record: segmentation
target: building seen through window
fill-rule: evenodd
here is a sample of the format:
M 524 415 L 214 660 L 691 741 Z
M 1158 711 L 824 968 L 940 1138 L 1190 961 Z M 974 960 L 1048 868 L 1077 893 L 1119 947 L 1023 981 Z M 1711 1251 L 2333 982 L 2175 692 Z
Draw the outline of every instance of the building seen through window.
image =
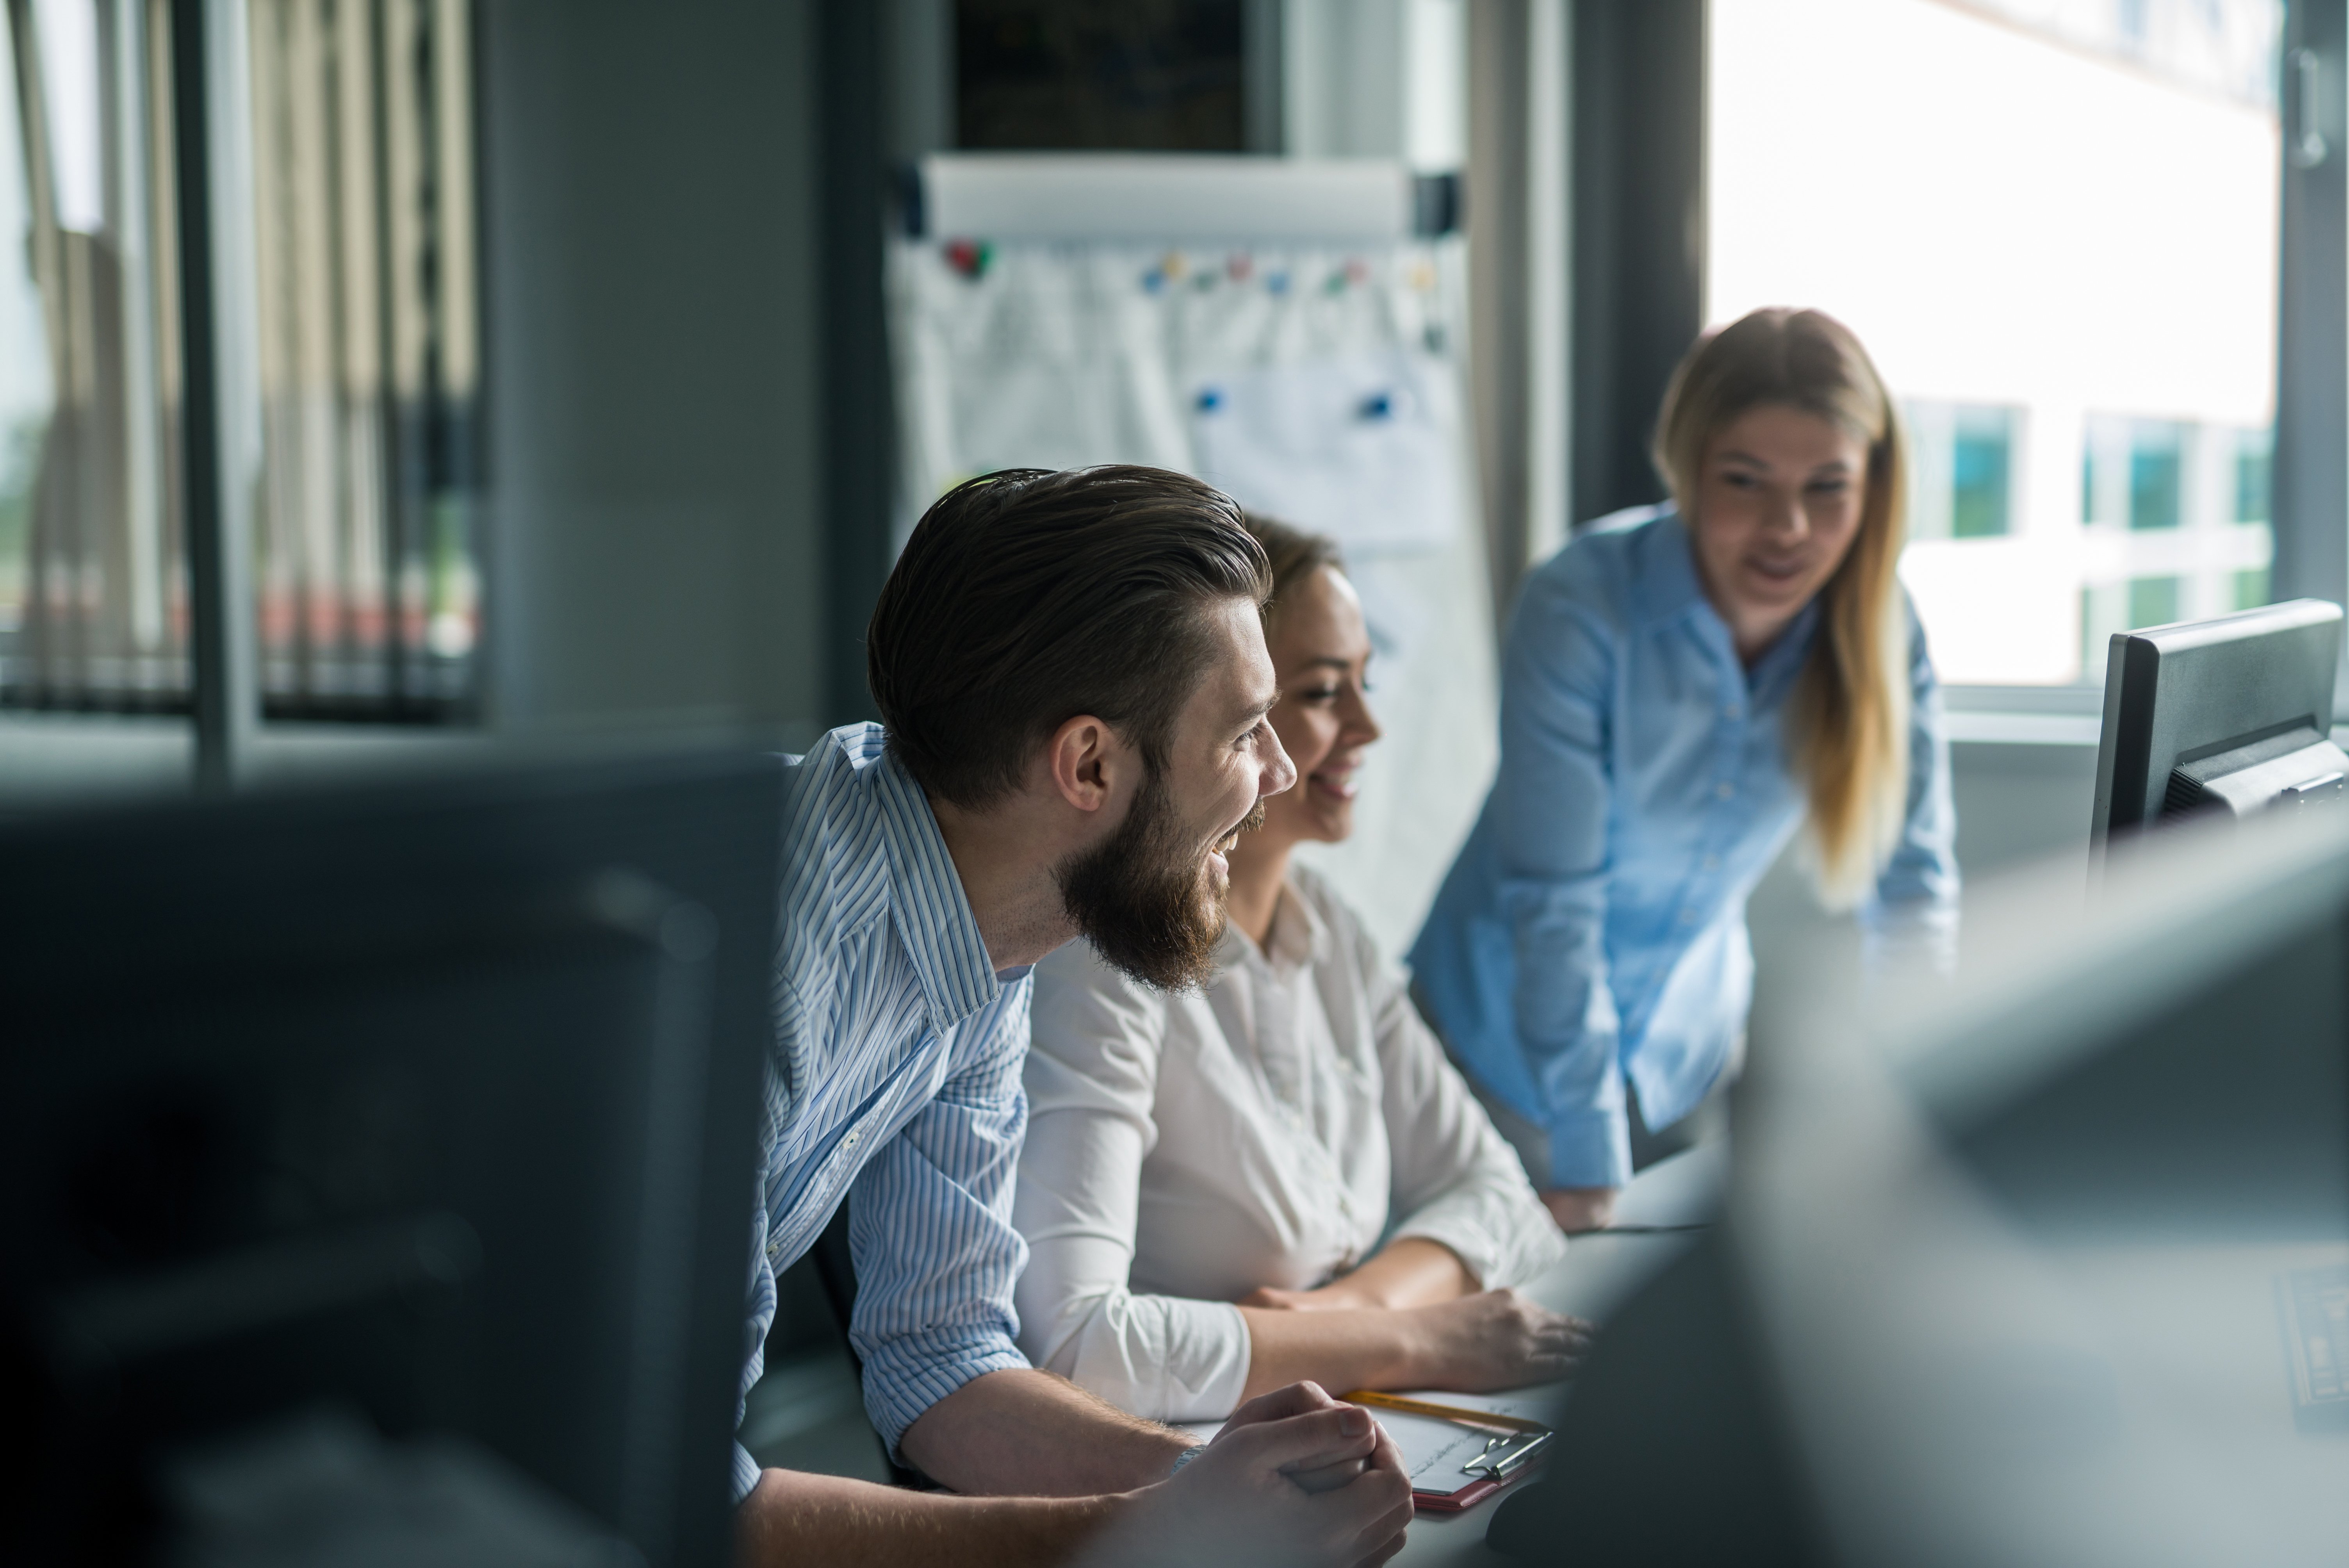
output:
M 477 366 L 469 0 L 248 0 L 248 112 L 218 119 L 249 133 L 216 152 L 244 167 L 249 209 L 215 198 L 213 222 L 251 223 L 251 273 L 222 271 L 221 289 L 251 295 L 219 310 L 220 331 L 251 333 L 223 355 L 257 366 L 256 407 L 223 428 L 258 425 L 258 452 L 222 451 L 222 465 L 248 500 L 264 712 L 273 717 L 432 719 L 465 711 L 475 698 L 480 590 L 472 511 Z M 0 103 L 0 703 L 18 707 L 183 712 L 190 699 L 179 232 L 168 0 L 7 0 Z
M 1910 402 L 1900 410 L 1909 439 L 1909 526 L 1911 538 L 1963 539 L 2003 537 L 2010 532 L 2013 501 L 2013 465 L 2022 410 L 2003 407 Z
M 253 67 L 253 140 L 264 459 L 254 518 L 264 708 L 284 716 L 437 717 L 472 697 L 480 596 L 473 519 L 477 340 L 468 0 L 248 0 Z
M 1846 320 L 1867 344 L 1901 403 L 1910 445 L 1909 546 L 1901 565 L 1945 682 L 2040 686 L 2099 681 L 2111 632 L 2264 603 L 2268 591 L 2280 155 L 2276 92 L 2280 0 L 1712 0 L 1708 49 L 1707 319 L 1721 324 L 1763 304 L 1815 304 Z M 1931 70 L 1886 69 L 1889 60 L 1934 61 Z
M 188 681 L 186 576 L 179 483 L 180 332 L 170 178 L 169 97 L 161 4 L 99 6 L 94 0 L 9 0 L 0 111 L 0 698 L 16 706 L 164 708 L 185 705 Z

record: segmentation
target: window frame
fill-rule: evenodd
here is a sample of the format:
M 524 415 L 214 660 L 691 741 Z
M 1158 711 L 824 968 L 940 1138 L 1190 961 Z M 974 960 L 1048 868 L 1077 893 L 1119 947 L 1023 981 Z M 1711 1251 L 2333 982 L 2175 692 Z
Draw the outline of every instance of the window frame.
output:
M 181 369 L 177 410 L 166 410 L 180 462 L 171 500 L 182 521 L 186 684 L 160 709 L 183 715 L 197 792 L 224 793 L 253 775 L 273 731 L 316 734 L 353 722 L 368 732 L 475 734 L 488 717 L 489 660 L 477 645 L 460 695 L 419 695 L 397 679 L 379 702 L 367 693 L 337 706 L 336 692 L 270 693 L 254 551 L 265 458 L 260 276 L 252 0 L 88 0 L 140 17 L 140 47 L 150 36 L 159 66 L 153 147 L 169 215 L 150 234 L 154 268 L 178 305 L 168 340 Z M 478 275 L 469 262 L 464 286 L 444 285 L 466 327 L 461 354 L 427 346 L 429 384 L 419 396 L 431 427 L 405 438 L 434 454 L 424 462 L 441 489 L 426 502 L 457 494 L 479 518 L 487 494 Z M 481 214 L 479 72 L 471 68 L 437 99 L 435 131 L 458 123 L 471 174 L 440 185 L 457 193 L 443 213 L 474 257 Z M 479 59 L 480 5 L 417 0 L 417 15 L 460 29 L 465 62 Z M 74 705 L 78 720 L 140 720 L 154 710 L 98 700 Z M 0 713 L 8 721 L 43 711 L 41 705 L 10 706 Z M 471 540 L 473 573 L 487 575 L 479 535 Z M 383 466 L 402 475 L 419 464 L 405 456 Z M 397 584 L 403 562 L 388 562 L 382 580 Z M 464 388 L 452 407 L 442 371 Z
M 1571 296 L 1575 335 L 1572 408 L 1586 415 L 1568 430 L 1576 524 L 1622 505 L 1643 460 L 1644 423 L 1621 410 L 1651 407 L 1696 328 L 1705 263 L 1703 191 L 1709 5 L 1694 0 L 1574 0 Z M 2282 69 L 2277 388 L 2271 498 L 2272 536 L 2271 599 L 2314 597 L 2349 605 L 2349 0 L 2286 0 L 2279 65 Z M 1943 685 L 1943 703 L 1953 712 L 2030 715 L 2100 715 L 2102 684 L 2060 686 Z M 1609 167 L 1636 137 L 1661 123 L 1678 128 L 1668 148 L 1641 160 L 1637 200 L 1625 192 L 1626 171 Z M 1603 324 L 1668 322 L 1683 330 L 1630 335 Z M 2346 648 L 2336 716 L 2349 719 L 2349 652 Z

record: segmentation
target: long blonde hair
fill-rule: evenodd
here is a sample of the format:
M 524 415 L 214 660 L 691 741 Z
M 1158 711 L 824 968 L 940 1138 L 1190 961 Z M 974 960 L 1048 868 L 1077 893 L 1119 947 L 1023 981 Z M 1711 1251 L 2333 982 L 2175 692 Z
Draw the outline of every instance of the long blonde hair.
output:
M 1819 593 L 1821 613 L 1812 648 L 1788 706 L 1786 740 L 1793 767 L 1808 793 L 1808 836 L 1814 878 L 1825 901 L 1838 909 L 1857 903 L 1891 852 L 1904 817 L 1909 780 L 1909 627 L 1896 573 L 1905 531 L 1905 447 L 1893 402 L 1863 346 L 1844 325 L 1817 311 L 1767 307 L 1699 340 L 1676 369 L 1662 405 L 1651 454 L 1656 467 L 1692 525 L 1702 457 L 1719 433 L 1754 407 L 1780 404 L 1818 416 L 1868 441 L 1868 454 L 1861 522 L 1847 557 Z

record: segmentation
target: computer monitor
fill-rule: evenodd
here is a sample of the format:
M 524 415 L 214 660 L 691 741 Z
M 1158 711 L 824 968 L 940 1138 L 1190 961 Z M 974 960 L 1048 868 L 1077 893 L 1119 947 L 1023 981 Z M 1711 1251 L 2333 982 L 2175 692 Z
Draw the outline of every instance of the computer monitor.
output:
M 737 1397 L 781 832 L 781 773 L 774 759 L 707 755 L 34 820 L 0 830 L 0 1371 L 10 1417 L 0 1484 L 0 1560 L 258 1560 L 261 1544 L 304 1542 L 318 1563 L 364 1542 L 376 1561 L 730 1562 L 730 1448 Z
M 1683 1563 L 2337 1564 L 2343 1558 L 2342 1481 L 2349 1473 L 2349 812 L 2274 813 L 2153 834 L 2087 887 L 2069 860 L 1980 879 L 1967 892 L 1964 950 L 1954 975 L 1868 976 L 1836 943 L 1764 984 L 1737 1112 L 1724 1219 L 1606 1322 L 1557 1418 L 1549 1482 L 1503 1506 L 1487 1540 L 1523 1561 Z
M 2092 851 L 2100 855 L 2109 840 L 2196 815 L 2246 816 L 2273 808 L 2339 801 L 2349 785 L 2349 756 L 2330 740 L 2335 676 L 2341 655 L 2343 610 L 2330 603 L 2302 599 L 2217 618 L 2115 634 L 2111 640 L 2091 833 Z

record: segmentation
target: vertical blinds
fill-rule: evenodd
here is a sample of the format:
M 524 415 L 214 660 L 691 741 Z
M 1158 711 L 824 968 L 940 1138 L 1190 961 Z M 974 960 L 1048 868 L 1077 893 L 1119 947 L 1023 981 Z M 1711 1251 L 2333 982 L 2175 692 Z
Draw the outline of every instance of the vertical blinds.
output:
M 250 511 L 264 711 L 275 717 L 433 720 L 464 711 L 476 697 L 481 595 L 475 511 L 478 366 L 470 0 L 247 0 L 245 78 L 217 88 L 247 92 L 251 210 L 213 218 L 253 224 L 261 456 Z M 187 570 L 182 529 L 180 332 L 167 0 L 7 0 L 11 148 L 0 147 L 0 702 L 7 706 L 176 711 L 189 704 Z

